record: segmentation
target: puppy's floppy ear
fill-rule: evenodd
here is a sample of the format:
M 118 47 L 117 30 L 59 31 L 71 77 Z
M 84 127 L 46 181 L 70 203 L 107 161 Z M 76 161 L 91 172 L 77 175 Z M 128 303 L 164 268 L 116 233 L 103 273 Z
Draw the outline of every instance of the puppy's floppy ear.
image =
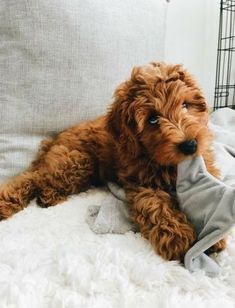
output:
M 114 97 L 114 101 L 110 107 L 107 117 L 106 128 L 113 136 L 113 137 L 117 138 L 121 135 L 121 131 L 123 131 L 124 125 L 128 126 L 133 119 L 131 119 L 132 114 L 131 109 L 131 102 L 133 102 L 135 97 L 135 89 L 142 80 L 141 67 L 134 67 L 132 70 L 130 79 L 120 84 L 116 89 L 113 96 Z
M 123 153 L 131 155 L 133 158 L 137 156 L 140 150 L 139 142 L 138 141 L 136 132 L 135 111 L 133 99 L 131 88 L 133 84 L 131 81 L 126 81 L 119 86 L 116 90 L 114 94 L 114 101 L 110 107 L 107 114 L 106 123 L 106 127 L 107 131 L 111 133 L 115 141 L 117 141 L 122 148 Z

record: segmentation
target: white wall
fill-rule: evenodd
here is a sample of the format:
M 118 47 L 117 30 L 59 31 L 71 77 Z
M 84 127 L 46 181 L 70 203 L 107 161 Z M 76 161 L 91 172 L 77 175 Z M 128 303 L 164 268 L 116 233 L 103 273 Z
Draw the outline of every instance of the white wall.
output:
M 172 63 L 183 63 L 197 79 L 203 90 L 209 104 L 213 105 L 215 78 L 218 33 L 219 19 L 219 0 L 171 0 L 168 5 L 167 20 L 166 42 L 165 45 L 165 61 Z

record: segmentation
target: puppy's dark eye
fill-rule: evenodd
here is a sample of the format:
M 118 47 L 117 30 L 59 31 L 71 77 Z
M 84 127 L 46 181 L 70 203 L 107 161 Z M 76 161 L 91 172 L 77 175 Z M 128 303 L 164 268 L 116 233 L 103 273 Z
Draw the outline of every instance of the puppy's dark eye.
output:
M 189 104 L 186 102 L 185 101 L 182 105 L 183 110 L 184 109 L 188 109 L 189 108 Z
M 160 116 L 156 114 L 153 114 L 152 116 L 151 114 L 148 120 L 148 122 L 152 125 L 159 124 L 159 120 Z

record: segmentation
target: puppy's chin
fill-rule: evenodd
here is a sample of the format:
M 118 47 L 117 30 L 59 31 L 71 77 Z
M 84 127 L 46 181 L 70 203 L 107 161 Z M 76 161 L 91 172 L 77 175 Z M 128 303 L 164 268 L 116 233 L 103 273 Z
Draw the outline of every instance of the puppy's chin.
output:
M 174 152 L 176 153 L 171 153 L 172 155 L 167 156 L 163 158 L 164 157 L 158 158 L 160 157 L 156 157 L 156 163 L 162 166 L 176 166 L 181 162 L 187 159 L 192 158 L 198 156 L 200 152 L 198 151 L 194 152 L 196 153 L 189 155 L 185 155 L 180 153 Z
M 184 160 L 197 155 L 196 153 L 192 155 L 185 155 L 177 152 L 173 153 L 169 153 L 169 155 L 165 155 L 164 157 L 159 157 L 157 154 L 156 160 L 157 164 L 161 165 L 162 166 L 176 166 L 181 162 Z

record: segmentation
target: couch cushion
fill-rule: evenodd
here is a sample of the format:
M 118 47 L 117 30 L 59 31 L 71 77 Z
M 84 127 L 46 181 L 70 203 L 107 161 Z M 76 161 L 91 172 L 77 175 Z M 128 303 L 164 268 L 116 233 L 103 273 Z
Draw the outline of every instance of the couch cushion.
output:
M 0 0 L 0 105 L 1 111 L 0 144 L 0 181 L 4 180 L 24 169 L 30 162 L 41 139 L 46 135 L 57 132 L 82 120 L 92 118 L 104 112 L 115 88 L 123 79 L 127 78 L 133 66 L 145 63 L 157 59 L 163 60 L 166 4 L 164 0 L 86 0 Z

